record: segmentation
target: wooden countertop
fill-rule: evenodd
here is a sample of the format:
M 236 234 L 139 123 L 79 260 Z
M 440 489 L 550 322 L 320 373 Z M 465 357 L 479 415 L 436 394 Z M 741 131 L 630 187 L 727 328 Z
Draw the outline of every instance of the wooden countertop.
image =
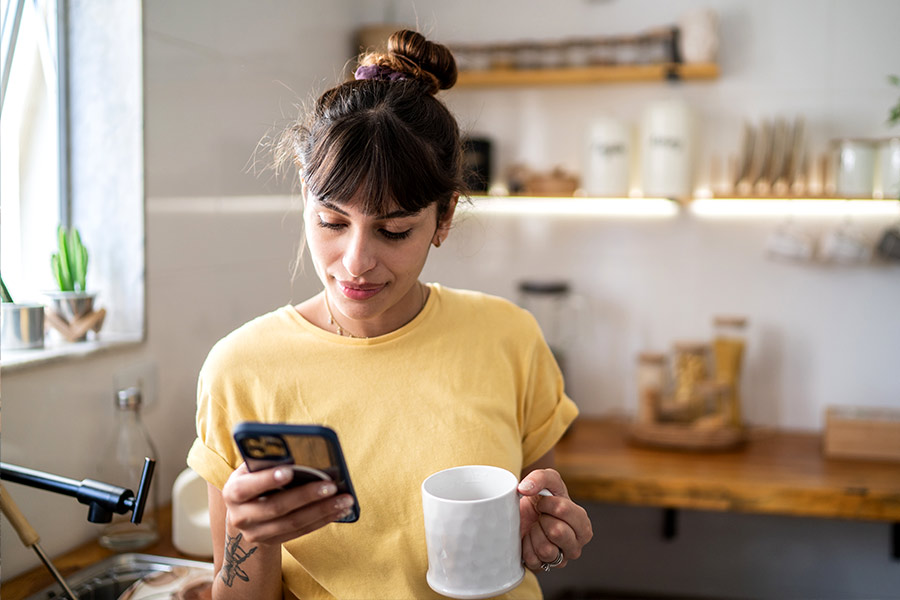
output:
M 626 424 L 620 421 L 580 418 L 556 448 L 556 462 L 572 496 L 582 499 L 621 504 L 833 518 L 900 522 L 900 463 L 828 459 L 823 456 L 821 435 L 766 429 L 750 430 L 747 443 L 737 450 L 706 453 L 652 449 L 634 445 L 628 441 Z
M 10 580 L 0 583 L 0 596 L 4 600 L 21 600 L 57 582 L 42 564 L 35 568 Z M 102 547 L 97 541 L 92 541 L 53 559 L 55 565 L 62 575 L 66 577 L 116 554 L 112 551 Z M 171 506 L 161 507 L 159 514 L 159 527 L 160 539 L 154 544 L 139 551 L 140 553 L 202 561 L 212 560 L 183 554 L 176 550 L 171 541 Z M 14 536 L 15 531 L 8 534 Z

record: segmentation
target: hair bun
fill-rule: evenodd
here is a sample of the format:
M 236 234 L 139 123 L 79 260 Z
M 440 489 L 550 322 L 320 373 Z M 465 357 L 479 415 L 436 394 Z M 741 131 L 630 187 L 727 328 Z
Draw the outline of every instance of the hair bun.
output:
M 439 89 L 450 89 L 456 82 L 458 73 L 455 59 L 451 51 L 444 45 L 427 40 L 422 34 L 411 30 L 401 30 L 392 34 L 389 39 L 387 48 L 389 56 L 407 68 L 401 69 L 418 79 L 426 79 L 433 87 L 432 94 Z

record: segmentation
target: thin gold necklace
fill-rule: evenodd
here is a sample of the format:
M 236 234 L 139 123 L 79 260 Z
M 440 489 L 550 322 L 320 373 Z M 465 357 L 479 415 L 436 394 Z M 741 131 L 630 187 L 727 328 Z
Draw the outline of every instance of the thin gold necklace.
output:
M 339 336 L 346 336 L 350 338 L 354 338 L 358 337 L 350 333 L 345 331 L 337 322 L 333 315 L 329 303 L 327 290 L 324 295 L 325 306 L 329 316 L 329 324 L 335 327 L 336 331 Z
M 349 338 L 368 339 L 367 337 L 356 336 L 343 328 L 336 320 L 333 315 L 328 299 L 327 289 L 324 293 L 324 300 L 327 312 L 329 316 L 329 324 L 336 328 L 336 333 L 340 336 L 345 336 Z M 416 314 L 417 315 L 424 307 L 426 300 L 424 286 L 420 283 L 418 283 L 422 299 L 420 307 Z

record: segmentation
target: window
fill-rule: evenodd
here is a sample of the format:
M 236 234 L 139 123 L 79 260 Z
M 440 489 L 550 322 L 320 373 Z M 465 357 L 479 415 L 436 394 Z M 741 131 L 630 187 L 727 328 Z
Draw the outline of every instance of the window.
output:
M 64 155 L 59 151 L 64 144 L 62 137 L 60 83 L 65 62 L 60 60 L 58 37 L 58 9 L 56 0 L 2 0 L 2 88 L 0 92 L 0 225 L 0 271 L 14 299 L 18 301 L 38 300 L 41 291 L 52 288 L 53 282 L 48 260 L 55 243 L 55 224 L 63 220 L 66 211 L 61 209 L 67 198 L 59 192 L 65 186 Z
M 87 277 L 87 290 L 98 294 L 94 305 L 107 311 L 97 348 L 113 343 L 141 341 L 145 332 L 144 208 L 142 0 L 99 2 L 92 0 L 0 0 L 2 23 L 2 93 L 0 103 L 0 193 L 0 272 L 15 301 L 47 302 L 43 292 L 55 288 L 49 260 L 56 247 L 56 229 L 60 223 L 77 227 L 90 254 Z M 62 355 L 81 354 L 93 350 L 83 344 L 57 343 L 48 352 L 28 351 L 0 355 L 2 367 L 29 364 Z

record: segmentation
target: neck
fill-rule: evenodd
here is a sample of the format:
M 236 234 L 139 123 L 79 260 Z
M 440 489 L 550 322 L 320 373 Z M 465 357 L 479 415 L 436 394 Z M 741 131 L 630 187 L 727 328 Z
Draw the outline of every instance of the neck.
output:
M 424 307 L 429 293 L 428 287 L 417 281 L 405 297 L 394 310 L 392 315 L 386 315 L 376 321 L 354 321 L 335 308 L 327 289 L 323 293 L 323 300 L 327 315 L 325 328 L 343 337 L 365 339 L 387 334 L 407 324 L 419 314 Z

